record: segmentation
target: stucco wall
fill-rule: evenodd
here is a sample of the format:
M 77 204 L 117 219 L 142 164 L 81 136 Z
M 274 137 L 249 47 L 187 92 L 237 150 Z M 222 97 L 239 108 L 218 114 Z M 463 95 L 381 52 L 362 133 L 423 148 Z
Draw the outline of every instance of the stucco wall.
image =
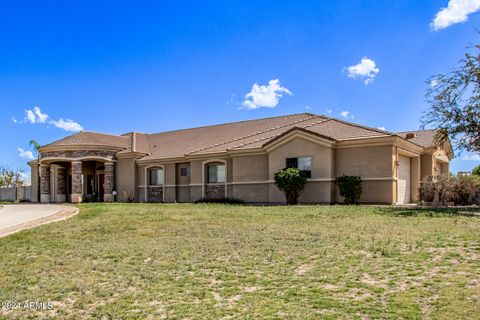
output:
M 39 188 L 38 181 L 38 166 L 35 164 L 34 163 L 31 167 L 31 201 L 33 202 L 37 202 L 39 201 L 38 196 L 38 186 Z
M 336 166 L 335 170 L 336 176 L 347 175 L 359 176 L 364 180 L 362 186 L 362 194 L 360 201 L 366 203 L 392 203 L 395 201 L 394 197 L 396 190 L 394 184 L 394 168 L 393 164 L 394 158 L 394 150 L 392 145 L 385 146 L 357 147 L 336 149 L 335 155 L 335 162 Z M 336 202 L 342 202 L 343 200 L 336 189 Z
M 299 199 L 300 202 L 311 203 L 319 202 L 328 203 L 332 202 L 332 186 L 331 181 L 334 175 L 333 167 L 334 163 L 334 152 L 332 148 L 320 145 L 311 141 L 299 137 L 291 140 L 269 152 L 268 179 L 274 181 L 274 173 L 280 169 L 285 168 L 286 164 L 286 159 L 296 157 L 308 156 L 312 157 L 311 179 L 307 184 Z M 273 184 L 269 184 L 269 201 L 275 203 L 284 203 L 285 199 L 284 194 Z
M 232 190 L 232 197 L 243 200 L 247 202 L 262 202 L 264 203 L 269 202 L 269 195 L 268 172 L 269 159 L 267 154 L 263 155 L 259 155 L 237 156 L 232 158 L 232 175 L 231 177 L 234 184 L 229 186 Z
M 134 158 L 124 158 L 116 160 L 118 161 L 115 164 L 115 189 L 117 193 L 117 201 L 121 202 L 129 200 L 124 198 L 124 193 L 127 193 L 127 197 L 133 195 L 137 201 L 136 191 L 135 193 L 137 176 L 135 166 L 136 166 Z
M 434 175 L 434 171 L 433 156 L 432 154 L 425 154 L 420 156 L 421 162 L 421 180 L 423 180 L 428 177 Z

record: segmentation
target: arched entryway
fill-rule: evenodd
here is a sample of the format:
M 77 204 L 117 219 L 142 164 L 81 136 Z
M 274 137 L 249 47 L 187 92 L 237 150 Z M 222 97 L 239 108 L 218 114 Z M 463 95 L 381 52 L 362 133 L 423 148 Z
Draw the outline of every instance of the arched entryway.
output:
M 113 153 L 109 154 L 102 153 L 101 156 L 95 152 L 84 151 L 80 154 L 79 151 L 73 151 L 60 154 L 42 153 L 40 160 L 40 200 L 42 203 L 59 202 L 70 202 L 74 203 L 87 202 L 110 202 L 114 201 L 114 179 L 115 161 L 113 157 Z

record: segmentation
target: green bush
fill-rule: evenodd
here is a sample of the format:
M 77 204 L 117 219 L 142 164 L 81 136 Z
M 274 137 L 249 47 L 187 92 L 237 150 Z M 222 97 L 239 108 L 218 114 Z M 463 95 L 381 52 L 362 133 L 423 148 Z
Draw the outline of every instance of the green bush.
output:
M 275 185 L 285 194 L 287 203 L 289 205 L 294 205 L 298 204 L 298 199 L 301 191 L 304 187 L 307 182 L 307 178 L 305 173 L 297 168 L 285 168 L 277 171 L 274 175 Z
M 335 183 L 339 190 L 340 195 L 344 198 L 344 202 L 348 204 L 358 204 L 360 198 L 362 193 L 362 181 L 360 177 L 356 176 L 349 176 L 343 175 L 336 178 Z
M 479 176 L 480 176 L 480 165 L 476 167 L 472 170 L 472 175 Z

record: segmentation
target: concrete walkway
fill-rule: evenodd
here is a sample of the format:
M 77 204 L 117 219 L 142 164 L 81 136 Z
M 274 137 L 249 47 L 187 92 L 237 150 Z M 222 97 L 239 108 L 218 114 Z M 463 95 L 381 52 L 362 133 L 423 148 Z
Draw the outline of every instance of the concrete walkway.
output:
M 66 219 L 74 215 L 78 212 L 77 208 L 71 206 L 40 204 L 14 204 L 10 205 L 6 205 L 0 206 L 0 237 L 40 225 L 52 222 Z

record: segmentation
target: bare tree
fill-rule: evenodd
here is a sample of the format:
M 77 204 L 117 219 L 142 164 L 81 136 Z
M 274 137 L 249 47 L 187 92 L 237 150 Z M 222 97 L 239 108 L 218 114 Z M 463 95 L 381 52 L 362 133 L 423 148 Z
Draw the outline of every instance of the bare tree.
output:
M 19 169 L 13 170 L 6 166 L 1 166 L 0 169 L 0 187 L 12 187 L 17 185 L 17 183 L 23 183 L 24 181 L 23 174 L 23 170 Z

